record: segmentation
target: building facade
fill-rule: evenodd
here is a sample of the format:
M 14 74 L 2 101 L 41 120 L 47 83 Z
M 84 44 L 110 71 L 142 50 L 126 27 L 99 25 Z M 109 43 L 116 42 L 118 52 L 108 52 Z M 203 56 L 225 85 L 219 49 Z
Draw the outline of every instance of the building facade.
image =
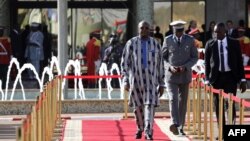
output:
M 249 27 L 250 5 L 250 0 L 171 0 L 67 0 L 67 11 L 66 15 L 67 19 L 67 42 L 69 59 L 75 59 L 76 57 L 77 50 L 84 48 L 89 38 L 90 33 L 96 31 L 100 31 L 103 47 L 108 41 L 108 37 L 112 32 L 116 32 L 120 34 L 120 39 L 123 44 L 126 40 L 137 34 L 137 25 L 140 20 L 145 20 L 152 24 L 152 28 L 159 25 L 163 34 L 168 31 L 169 26 L 168 26 L 171 21 L 181 19 L 187 21 L 196 20 L 199 28 L 205 23 L 207 31 L 210 21 L 225 22 L 228 20 L 232 20 L 236 28 L 239 20 L 243 19 Z M 0 26 L 6 26 L 5 35 L 9 35 L 10 31 L 16 28 L 21 32 L 24 29 L 25 25 L 29 25 L 33 22 L 38 22 L 47 27 L 53 38 L 51 42 L 52 50 L 56 50 L 53 55 L 57 55 L 57 51 L 59 48 L 57 42 L 58 32 L 58 21 L 57 0 L 0 0 Z

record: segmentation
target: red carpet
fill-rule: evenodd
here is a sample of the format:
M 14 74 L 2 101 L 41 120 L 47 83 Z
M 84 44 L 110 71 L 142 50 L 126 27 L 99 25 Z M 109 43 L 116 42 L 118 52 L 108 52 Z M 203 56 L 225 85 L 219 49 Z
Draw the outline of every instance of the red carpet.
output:
M 130 119 L 131 120 L 83 120 L 82 123 L 82 133 L 83 141 L 135 141 L 134 137 L 136 130 L 136 128 L 135 121 Z M 161 131 L 159 127 L 155 124 L 154 127 L 154 141 L 170 141 L 170 139 Z M 143 135 L 141 140 L 145 140 Z

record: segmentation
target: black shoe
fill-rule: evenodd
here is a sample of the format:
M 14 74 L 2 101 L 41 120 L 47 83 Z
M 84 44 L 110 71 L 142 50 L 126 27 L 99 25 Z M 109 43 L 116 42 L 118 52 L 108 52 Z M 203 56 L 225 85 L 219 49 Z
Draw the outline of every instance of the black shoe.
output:
M 177 126 L 178 127 L 176 124 L 172 124 L 170 127 L 170 131 L 175 135 L 178 135 L 179 133 Z
M 180 135 L 185 136 L 186 136 L 186 135 L 183 130 L 184 129 L 180 129 L 179 131 Z
M 135 135 L 135 139 L 141 139 L 142 135 L 142 131 L 138 130 Z
M 145 134 L 145 139 L 148 140 L 153 140 L 153 139 L 152 135 L 148 134 Z

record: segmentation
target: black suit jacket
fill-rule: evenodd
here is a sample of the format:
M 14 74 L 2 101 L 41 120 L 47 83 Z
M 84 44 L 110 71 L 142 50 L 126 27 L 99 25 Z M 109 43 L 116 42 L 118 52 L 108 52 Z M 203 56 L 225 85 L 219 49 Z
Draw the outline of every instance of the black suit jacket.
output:
M 220 61 L 219 61 L 218 42 L 216 39 L 212 39 L 208 41 L 205 47 L 205 74 L 206 80 L 207 80 L 212 84 L 215 82 L 218 77 Z M 228 64 L 233 74 L 232 78 L 229 79 L 233 79 L 238 83 L 240 80 L 245 78 L 245 76 L 242 58 L 239 41 L 226 37 L 228 46 L 227 48 L 228 50 Z
M 227 36 L 231 37 L 232 38 L 236 38 L 234 39 L 238 38 L 238 30 L 237 29 L 233 29 L 231 35 L 228 34 L 228 32 L 227 32 Z

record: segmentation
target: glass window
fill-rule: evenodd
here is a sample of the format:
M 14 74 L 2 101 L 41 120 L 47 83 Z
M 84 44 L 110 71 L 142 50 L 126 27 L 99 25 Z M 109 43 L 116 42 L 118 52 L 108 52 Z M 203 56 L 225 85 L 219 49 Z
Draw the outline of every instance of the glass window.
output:
M 27 25 L 31 25 L 32 22 L 40 23 L 40 30 L 43 32 L 48 32 L 50 38 L 48 40 L 49 47 L 52 51 L 53 55 L 57 56 L 57 37 L 58 33 L 57 28 L 58 30 L 57 24 L 58 26 L 57 15 L 57 10 L 55 9 L 18 9 L 18 25 L 20 26 L 21 32 L 23 32 Z M 23 40 L 25 40 L 25 37 L 22 37 Z
M 74 23 L 76 27 L 74 33 L 75 31 L 76 37 L 76 46 L 84 46 L 87 42 L 89 38 L 89 33 L 96 31 L 100 31 L 104 45 L 107 41 L 109 36 L 112 32 L 117 32 L 122 35 L 119 37 L 123 40 L 127 40 L 122 38 L 126 36 L 124 36 L 126 32 L 126 26 L 127 16 L 128 10 L 126 9 L 75 9 L 76 13 L 72 16 L 73 20 L 76 19 L 76 22 L 72 22 Z
M 109 35 L 114 32 L 119 33 L 120 42 L 122 43 L 126 41 L 125 37 L 126 33 L 126 28 L 128 9 L 68 9 L 68 44 L 73 48 L 69 48 L 70 58 L 74 58 L 74 51 L 76 47 L 84 47 L 89 39 L 90 32 L 99 31 L 104 46 L 108 41 Z M 57 9 L 18 9 L 18 24 L 22 31 L 26 25 L 31 25 L 32 22 L 42 23 L 42 25 L 47 25 L 48 32 L 52 34 L 54 38 L 55 42 L 53 47 L 56 51 L 57 45 L 58 25 L 57 16 Z
M 161 27 L 160 28 L 160 31 L 164 36 L 165 34 L 169 29 L 169 25 L 171 21 L 171 2 L 154 2 L 154 27 L 157 26 Z

